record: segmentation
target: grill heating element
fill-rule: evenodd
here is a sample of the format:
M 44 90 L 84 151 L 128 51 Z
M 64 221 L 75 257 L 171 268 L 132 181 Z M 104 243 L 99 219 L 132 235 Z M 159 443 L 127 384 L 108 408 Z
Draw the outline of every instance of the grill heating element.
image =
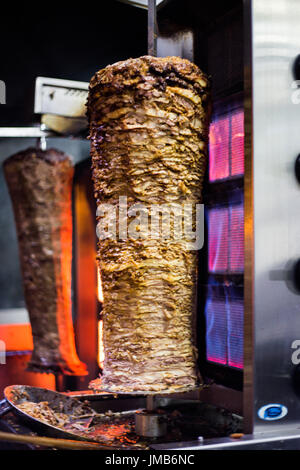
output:
M 232 195 L 226 188 L 226 181 L 240 180 L 244 171 L 244 115 L 243 110 L 234 110 L 215 118 L 212 123 L 210 129 L 209 183 L 219 184 L 223 193 L 229 195 L 223 200 L 228 201 L 219 205 L 212 203 L 207 211 L 208 235 L 208 267 L 209 277 L 205 310 L 206 324 L 206 358 L 210 362 L 239 369 L 243 369 L 243 318 L 244 314 L 243 299 L 227 284 L 234 284 L 233 278 L 237 275 L 243 275 L 244 265 L 244 214 L 243 197 L 241 191 L 238 197 Z
M 213 182 L 240 175 L 243 175 L 244 171 L 244 114 L 242 110 L 238 110 L 221 117 L 215 119 L 210 126 L 210 133 L 209 137 L 210 141 L 209 178 L 210 182 Z

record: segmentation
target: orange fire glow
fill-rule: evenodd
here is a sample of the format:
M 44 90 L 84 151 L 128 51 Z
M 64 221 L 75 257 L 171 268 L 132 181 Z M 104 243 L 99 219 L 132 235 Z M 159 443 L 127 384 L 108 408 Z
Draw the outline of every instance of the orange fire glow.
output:
M 98 267 L 97 272 L 97 289 L 98 299 L 100 303 L 103 303 L 103 295 L 102 284 L 100 272 L 100 270 Z
M 98 350 L 98 363 L 101 369 L 103 369 L 105 355 L 104 354 L 103 335 L 103 320 L 100 320 L 98 323 L 98 338 L 99 340 L 98 345 L 99 343 Z
M 104 355 L 103 334 L 103 320 L 98 321 L 98 363 L 101 369 L 103 369 L 104 359 Z M 98 266 L 97 273 L 97 289 L 98 299 L 100 303 L 103 303 L 103 292 L 102 287 L 101 276 L 99 267 Z

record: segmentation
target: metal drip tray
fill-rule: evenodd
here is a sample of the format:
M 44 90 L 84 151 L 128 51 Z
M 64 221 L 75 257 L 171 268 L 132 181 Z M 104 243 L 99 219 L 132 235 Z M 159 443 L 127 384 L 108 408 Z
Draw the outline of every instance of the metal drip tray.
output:
M 163 436 L 153 437 L 137 436 L 135 419 L 137 410 L 141 412 L 146 406 L 146 399 L 141 397 L 118 397 L 106 394 L 92 394 L 88 392 L 76 393 L 76 398 L 87 402 L 89 406 L 99 413 L 105 414 L 105 418 L 90 432 L 89 439 L 96 439 L 99 443 L 110 446 L 115 449 L 133 448 L 148 449 L 157 444 L 166 445 L 175 442 L 179 444 L 185 441 L 197 440 L 201 435 L 205 438 L 225 437 L 237 432 L 241 432 L 242 421 L 240 417 L 222 409 L 193 400 L 188 400 L 164 397 L 156 397 L 156 410 L 164 416 L 165 427 Z M 13 432 L 18 433 L 22 424 L 22 434 L 26 431 L 30 433 L 34 432 L 40 434 L 40 430 L 27 422 L 25 428 L 21 418 L 11 412 L 2 417 L 1 421 L 8 421 Z M 74 392 L 67 395 L 74 397 Z

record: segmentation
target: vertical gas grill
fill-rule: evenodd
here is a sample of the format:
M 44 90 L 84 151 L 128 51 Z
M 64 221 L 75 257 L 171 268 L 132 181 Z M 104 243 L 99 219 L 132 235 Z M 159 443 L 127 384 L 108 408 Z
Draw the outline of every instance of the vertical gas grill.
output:
M 299 143 L 300 111 L 299 87 L 300 81 L 300 4 L 298 0 L 237 0 L 202 2 L 195 0 L 167 0 L 158 2 L 157 14 L 158 32 L 157 44 L 151 43 L 158 56 L 181 55 L 193 61 L 213 78 L 213 115 L 210 129 L 209 160 L 204 192 L 205 216 L 205 244 L 199 255 L 198 325 L 197 329 L 200 371 L 208 387 L 187 398 L 224 407 L 243 416 L 243 434 L 237 441 L 229 438 L 206 442 L 198 441 L 156 445 L 156 449 L 241 448 L 300 448 L 299 420 L 300 416 L 300 286 L 300 185 Z M 91 201 L 91 181 L 89 177 L 89 160 L 77 167 L 74 196 L 75 230 L 75 266 L 77 270 L 74 285 L 75 311 L 78 345 L 94 373 L 97 368 L 97 326 L 100 309 L 97 300 L 97 278 L 94 260 L 95 207 Z M 49 129 L 34 129 L 34 136 L 48 138 L 52 135 Z M 87 269 L 91 275 L 87 293 L 83 286 L 87 278 L 81 274 Z M 124 2 L 146 7 L 147 1 Z M 91 247 L 89 254 L 85 249 L 86 233 Z M 106 19 L 114 27 L 113 16 Z M 90 325 L 89 333 L 84 333 L 86 324 Z M 149 26 L 155 28 L 153 16 Z M 0 137 L 7 132 L 0 129 Z M 82 224 L 87 221 L 86 232 Z

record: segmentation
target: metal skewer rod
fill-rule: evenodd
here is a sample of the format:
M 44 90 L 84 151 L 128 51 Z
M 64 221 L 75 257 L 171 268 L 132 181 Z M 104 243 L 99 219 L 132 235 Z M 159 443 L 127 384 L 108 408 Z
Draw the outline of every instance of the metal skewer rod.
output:
M 147 411 L 153 411 L 155 408 L 155 396 L 151 395 L 148 395 L 146 398 L 146 407 Z
M 55 376 L 55 390 L 58 392 L 64 392 L 64 375 L 61 373 L 56 373 Z
M 167 426 L 166 415 L 156 411 L 156 402 L 155 404 L 156 395 L 147 395 L 146 400 L 146 410 L 138 411 L 135 415 L 135 430 L 138 435 L 146 437 L 150 437 L 154 438 L 162 436 L 167 433 Z
M 42 135 L 37 140 L 37 146 L 40 150 L 45 151 L 47 148 L 47 144 L 45 132 L 46 130 L 46 126 L 43 124 L 42 123 L 40 127 Z
M 157 15 L 156 0 L 148 0 L 148 55 L 155 56 L 157 56 L 157 38 L 158 32 L 157 19 Z

